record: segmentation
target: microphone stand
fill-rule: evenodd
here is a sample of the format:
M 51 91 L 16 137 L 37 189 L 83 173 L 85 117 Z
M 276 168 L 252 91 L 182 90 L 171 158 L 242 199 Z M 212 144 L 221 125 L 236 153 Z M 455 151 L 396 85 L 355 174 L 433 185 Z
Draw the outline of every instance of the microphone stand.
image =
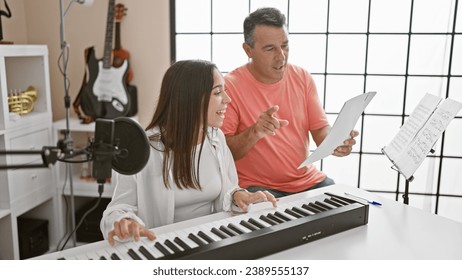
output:
M 10 165 L 0 165 L 0 170 L 11 169 L 34 168 L 48 167 L 53 164 L 57 161 L 60 153 L 60 149 L 56 147 L 43 147 L 41 151 L 39 150 L 35 151 L 27 150 L 20 150 L 0 151 L 0 155 L 35 155 L 39 154 L 42 158 L 42 164 L 32 164 L 26 165 L 22 164 Z
M 64 132 L 64 138 L 62 141 L 63 147 L 66 154 L 68 153 L 72 154 L 72 149 L 73 141 L 70 135 L 69 114 L 70 102 L 71 104 L 69 93 L 69 84 L 67 74 L 68 52 L 68 45 L 65 40 L 64 27 L 64 19 L 70 7 L 74 1 L 71 1 L 65 12 L 63 12 L 63 0 L 60 0 L 60 40 L 61 52 L 62 68 L 61 67 L 64 83 L 64 90 L 65 98 L 64 96 L 65 109 L 66 129 Z M 68 173 L 68 177 L 70 189 L 70 197 L 71 229 L 75 228 L 75 213 L 74 196 L 73 185 L 72 168 L 70 163 L 66 163 L 66 170 Z M 75 231 L 72 235 L 73 246 L 76 247 L 76 234 Z

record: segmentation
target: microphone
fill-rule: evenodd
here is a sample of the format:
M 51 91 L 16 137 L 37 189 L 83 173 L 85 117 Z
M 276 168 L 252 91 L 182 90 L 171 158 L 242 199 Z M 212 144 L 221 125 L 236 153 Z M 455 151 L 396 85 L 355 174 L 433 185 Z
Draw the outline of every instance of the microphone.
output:
M 96 179 L 99 184 L 103 184 L 112 175 L 111 168 L 117 172 L 126 175 L 135 174 L 142 170 L 147 163 L 150 154 L 149 147 L 149 142 L 144 131 L 136 121 L 126 117 L 120 117 L 113 119 L 96 119 L 95 124 L 95 138 L 92 147 L 93 161 L 92 176 Z
M 112 162 L 112 158 L 116 148 L 113 146 L 114 136 L 114 120 L 97 119 L 95 125 L 95 139 L 93 145 L 93 151 L 94 159 L 92 173 L 92 177 L 96 179 L 98 183 L 104 183 L 106 179 L 111 177 Z

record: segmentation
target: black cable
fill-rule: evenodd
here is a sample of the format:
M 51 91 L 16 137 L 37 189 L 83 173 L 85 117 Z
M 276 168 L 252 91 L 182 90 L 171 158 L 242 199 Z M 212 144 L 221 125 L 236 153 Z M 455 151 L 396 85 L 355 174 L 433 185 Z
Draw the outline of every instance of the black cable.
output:
M 97 200 L 94 206 L 86 211 L 74 229 L 68 236 L 65 242 L 61 248 L 60 251 L 62 251 L 65 247 L 70 238 L 77 230 L 82 224 L 85 218 L 93 211 L 97 208 L 101 200 L 104 187 L 104 183 L 98 183 L 98 191 L 99 195 Z

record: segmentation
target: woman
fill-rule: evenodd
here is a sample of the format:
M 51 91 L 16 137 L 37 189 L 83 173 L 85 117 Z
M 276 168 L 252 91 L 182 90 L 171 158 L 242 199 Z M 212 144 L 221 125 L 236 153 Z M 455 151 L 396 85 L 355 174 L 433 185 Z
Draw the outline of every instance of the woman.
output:
M 187 60 L 174 63 L 164 75 L 157 107 L 151 122 L 146 129 L 151 145 L 149 161 L 142 171 L 132 176 L 119 175 L 112 200 L 103 214 L 101 225 L 102 234 L 113 246 L 116 240 L 125 240 L 133 238 L 137 241 L 141 235 L 151 240 L 155 240 L 155 234 L 148 229 L 221 211 L 246 211 L 249 204 L 269 200 L 275 207 L 277 200 L 268 192 L 249 193 L 239 187 L 234 161 L 223 134 L 218 128 L 222 126 L 227 106 L 231 101 L 224 89 L 224 78 L 213 63 L 200 60 Z

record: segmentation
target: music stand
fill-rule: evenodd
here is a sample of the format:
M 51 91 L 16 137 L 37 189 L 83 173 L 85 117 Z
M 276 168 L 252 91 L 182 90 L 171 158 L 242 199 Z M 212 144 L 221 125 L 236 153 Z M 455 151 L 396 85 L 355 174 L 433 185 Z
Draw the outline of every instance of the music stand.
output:
M 388 146 L 382 148 L 382 151 L 393 164 L 392 168 L 405 177 L 406 181 L 405 188 L 405 192 L 403 196 L 405 205 L 409 203 L 409 184 L 414 178 L 414 173 L 429 153 L 434 153 L 433 148 L 436 142 L 444 132 L 446 128 L 462 107 L 462 103 L 456 101 L 448 98 L 443 100 L 439 97 L 427 93 L 421 100 L 409 117 L 409 119 L 403 124 L 398 133 L 392 140 Z
M 403 200 L 403 203 L 407 205 L 409 204 L 409 184 L 414 180 L 414 176 L 413 175 L 408 178 L 403 174 L 400 170 L 388 156 L 385 151 L 384 152 L 385 147 L 381 149 L 382 153 L 388 157 L 388 158 L 393 164 L 391 168 L 399 173 L 399 175 L 403 176 L 405 180 L 405 190 L 402 196 Z M 429 152 L 433 154 L 435 152 L 433 148 Z

